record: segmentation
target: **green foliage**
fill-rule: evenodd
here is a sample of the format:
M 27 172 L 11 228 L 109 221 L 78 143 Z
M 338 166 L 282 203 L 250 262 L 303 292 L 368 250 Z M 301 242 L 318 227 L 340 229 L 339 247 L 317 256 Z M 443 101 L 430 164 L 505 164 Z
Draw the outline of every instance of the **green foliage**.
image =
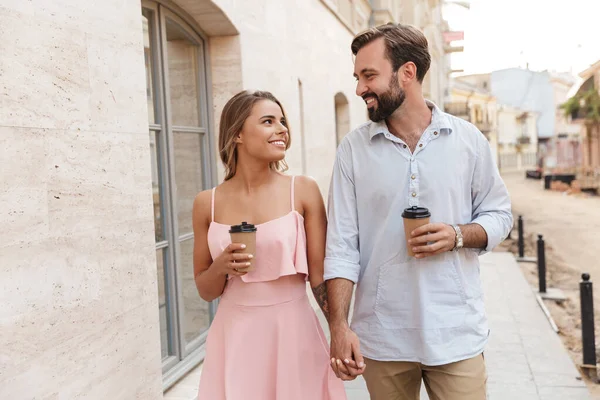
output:
M 560 106 L 564 111 L 566 117 L 572 117 L 572 119 L 583 118 L 585 123 L 593 125 L 600 124 L 600 93 L 595 88 L 591 88 L 588 90 L 577 94 L 569 99 Z

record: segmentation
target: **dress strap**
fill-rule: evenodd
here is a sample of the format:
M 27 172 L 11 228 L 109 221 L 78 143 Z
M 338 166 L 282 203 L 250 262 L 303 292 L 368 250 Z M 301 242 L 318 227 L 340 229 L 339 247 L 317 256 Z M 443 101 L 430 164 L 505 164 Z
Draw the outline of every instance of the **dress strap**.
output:
M 295 176 L 292 176 L 291 183 L 291 210 L 292 212 L 295 210 L 294 195 L 294 188 Z
M 211 222 L 214 222 L 214 206 L 215 200 L 214 202 L 215 196 L 216 187 L 212 189 L 211 206 Z

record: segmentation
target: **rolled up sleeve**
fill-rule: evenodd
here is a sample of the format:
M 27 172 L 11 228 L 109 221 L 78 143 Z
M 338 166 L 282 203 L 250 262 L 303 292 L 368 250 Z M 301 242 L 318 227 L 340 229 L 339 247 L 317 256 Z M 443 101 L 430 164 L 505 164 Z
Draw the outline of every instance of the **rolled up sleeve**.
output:
M 512 228 L 513 221 L 510 198 L 508 191 L 502 179 L 492 156 L 490 145 L 482 134 L 478 146 L 478 158 L 476 162 L 472 185 L 472 202 L 473 206 L 472 217 L 472 222 L 481 225 L 486 232 L 488 241 L 486 248 L 479 251 L 479 254 L 483 254 L 492 250 L 505 239 Z
M 344 139 L 338 148 L 330 185 L 328 200 L 328 222 L 326 248 L 326 256 L 324 266 L 324 280 L 339 278 L 345 278 L 355 283 L 359 280 L 360 270 L 358 216 L 350 148 L 348 141 Z

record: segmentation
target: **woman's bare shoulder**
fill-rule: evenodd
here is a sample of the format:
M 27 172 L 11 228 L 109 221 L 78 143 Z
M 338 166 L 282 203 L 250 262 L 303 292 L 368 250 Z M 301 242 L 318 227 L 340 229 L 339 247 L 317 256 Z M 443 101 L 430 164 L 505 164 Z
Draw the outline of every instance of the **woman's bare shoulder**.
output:
M 317 182 L 313 177 L 300 175 L 295 178 L 295 192 L 299 194 L 294 197 L 300 200 L 305 207 L 320 206 L 323 202 L 323 198 L 319 186 Z
M 210 217 L 212 200 L 212 195 L 213 189 L 209 189 L 200 192 L 196 195 L 193 204 L 193 217 L 196 218 Z
M 304 191 L 308 191 L 312 192 L 317 191 L 321 192 L 320 191 L 317 181 L 312 177 L 303 175 L 298 175 L 295 179 L 296 184 L 295 182 L 297 188 Z

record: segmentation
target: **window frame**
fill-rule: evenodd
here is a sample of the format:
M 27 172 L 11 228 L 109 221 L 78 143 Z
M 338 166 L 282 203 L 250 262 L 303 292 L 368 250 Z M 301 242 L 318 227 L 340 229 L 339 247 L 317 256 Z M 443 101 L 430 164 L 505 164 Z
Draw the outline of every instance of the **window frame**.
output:
M 184 305 L 182 278 L 178 273 L 178 263 L 182 263 L 181 244 L 188 240 L 193 240 L 193 232 L 179 232 L 175 159 L 175 133 L 198 135 L 200 142 L 200 156 L 202 164 L 202 191 L 213 187 L 217 181 L 217 175 L 214 132 L 214 124 L 212 112 L 213 106 L 210 94 L 210 63 L 207 37 L 193 20 L 171 1 L 165 0 L 141 0 L 141 11 L 148 10 L 154 15 L 149 21 L 149 41 L 152 71 L 150 78 L 153 93 L 154 123 L 149 125 L 149 132 L 156 132 L 157 160 L 158 166 L 158 183 L 160 187 L 163 240 L 156 243 L 155 250 L 166 249 L 167 254 L 164 262 L 168 341 L 172 353 L 163 359 L 161 351 L 163 379 L 163 390 L 167 389 L 186 373 L 201 362 L 205 355 L 204 345 L 208 329 L 186 344 L 184 325 Z M 172 124 L 168 63 L 167 37 L 166 28 L 167 18 L 178 25 L 191 43 L 198 46 L 197 57 L 197 88 L 198 120 L 196 126 L 180 126 Z M 217 300 L 209 303 L 209 327 L 216 312 Z

